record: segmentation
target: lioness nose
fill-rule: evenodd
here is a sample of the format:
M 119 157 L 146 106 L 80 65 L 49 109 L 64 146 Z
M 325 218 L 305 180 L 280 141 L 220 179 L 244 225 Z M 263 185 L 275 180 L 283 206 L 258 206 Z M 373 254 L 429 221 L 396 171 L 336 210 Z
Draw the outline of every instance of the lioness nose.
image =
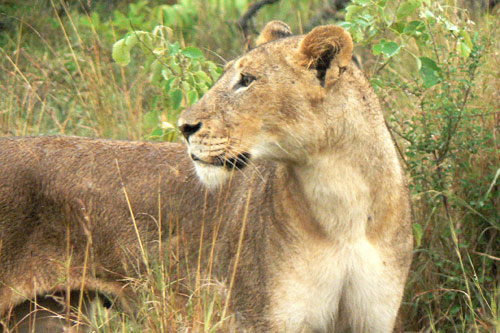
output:
M 199 122 L 195 124 L 189 124 L 187 123 L 180 126 L 179 128 L 186 140 L 188 140 L 190 136 L 198 131 L 201 127 L 202 123 L 200 122 Z

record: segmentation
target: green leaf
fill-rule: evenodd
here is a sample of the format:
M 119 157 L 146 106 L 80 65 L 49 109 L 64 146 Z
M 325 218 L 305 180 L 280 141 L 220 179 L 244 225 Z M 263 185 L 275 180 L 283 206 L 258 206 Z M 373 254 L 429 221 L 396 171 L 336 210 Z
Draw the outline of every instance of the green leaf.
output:
M 197 92 L 195 91 L 197 90 L 191 90 L 187 95 L 188 100 L 189 104 L 190 105 L 194 104 L 198 99 L 199 97 Z
M 412 22 L 408 23 L 403 31 L 403 33 L 408 35 L 411 36 L 418 36 L 424 32 L 425 32 L 425 25 L 423 22 L 419 21 L 410 21 Z
M 176 42 L 172 44 L 169 44 L 169 53 L 172 55 L 176 55 L 179 51 L 180 47 L 178 42 Z
M 166 81 L 165 86 L 165 92 L 168 94 L 170 91 L 173 85 L 174 80 L 178 79 L 174 77 L 173 77 L 171 78 L 170 79 Z
M 163 68 L 162 64 L 156 60 L 155 59 L 151 65 L 151 70 L 150 68 L 151 73 L 150 77 L 151 83 L 155 85 L 159 84 L 161 79 L 162 79 L 162 73 L 161 73 Z
M 441 21 L 445 23 L 446 28 L 450 31 L 457 32 L 459 32 L 459 27 L 455 24 L 451 22 L 445 18 L 444 17 L 440 17 Z
M 185 47 L 180 53 L 189 58 L 197 59 L 195 58 L 203 58 L 203 54 L 201 50 L 195 47 Z
M 404 22 L 397 22 L 392 25 L 392 29 L 393 29 L 400 34 L 404 32 L 406 28 L 406 23 Z
M 463 30 L 460 33 L 460 35 L 464 40 L 465 43 L 471 50 L 473 46 L 473 43 L 467 31 Z
M 171 70 L 172 71 L 177 75 L 183 74 L 182 73 L 182 69 L 180 65 L 178 64 L 178 60 L 174 57 L 171 58 L 167 60 L 167 64 Z
M 185 79 L 188 83 L 191 86 L 195 86 L 196 84 L 196 82 L 194 76 L 191 72 L 187 72 L 186 75 L 186 79 Z
M 410 0 L 402 3 L 398 9 L 396 14 L 397 20 L 400 20 L 409 16 L 415 12 L 415 10 L 421 7 L 422 5 L 422 0 Z
M 387 40 L 382 39 L 379 43 L 374 45 L 372 49 L 374 55 L 378 55 L 382 53 L 388 57 L 392 57 L 394 55 L 398 53 L 401 47 L 397 43 L 393 42 L 385 41 Z
M 421 69 L 430 69 L 434 71 L 439 72 L 440 70 L 439 66 L 437 65 L 435 61 L 427 57 L 419 57 L 419 59 L 421 63 Z
M 183 96 L 182 90 L 178 88 L 175 88 L 170 94 L 170 96 L 174 110 L 178 110 L 179 109 L 182 102 Z
M 212 80 L 210 81 L 210 85 L 211 84 L 219 78 L 222 73 L 222 70 L 223 69 L 215 67 L 217 68 L 209 68 L 209 72 Z
M 198 86 L 197 84 L 197 89 L 200 95 L 202 95 L 206 93 L 209 89 L 209 87 L 205 84 L 199 84 Z
M 161 76 L 162 76 L 164 80 L 169 80 L 171 79 L 173 75 L 170 69 L 168 68 L 162 67 L 161 72 Z
M 158 124 L 159 120 L 158 116 L 155 112 L 151 111 L 151 112 L 146 113 L 143 118 L 143 124 L 146 129 L 152 128 L 156 126 Z
M 471 52 L 471 48 L 463 41 L 459 40 L 457 44 L 457 49 L 460 55 L 465 58 L 469 57 L 469 56 Z
M 120 65 L 125 66 L 130 63 L 130 52 L 133 47 L 138 44 L 140 37 L 143 42 L 147 42 L 149 44 L 153 43 L 149 33 L 142 31 L 134 31 L 129 34 L 123 38 L 114 43 L 112 52 L 112 56 L 115 61 Z
M 162 137 L 164 133 L 164 130 L 160 128 L 156 128 L 151 134 L 152 137 Z
M 375 88 L 384 88 L 384 84 L 383 83 L 380 79 L 376 78 L 371 78 L 370 81 L 371 85 Z
M 440 76 L 441 70 L 434 60 L 426 57 L 419 57 L 419 73 L 425 82 L 423 83 L 424 87 L 429 88 L 437 84 L 442 80 Z
M 243 0 L 235 0 L 233 3 L 235 7 L 238 11 L 239 13 L 243 13 L 247 6 L 247 2 L 249 1 Z
M 347 5 L 346 11 L 345 18 L 347 22 L 352 22 L 356 20 L 357 14 L 363 10 L 363 7 L 355 5 L 349 5 L 348 7 Z
M 121 39 L 114 43 L 112 52 L 112 56 L 113 58 L 119 65 L 124 66 L 128 65 L 130 62 L 130 48 L 127 47 L 125 43 L 125 39 Z
M 397 43 L 393 42 L 389 42 L 385 43 L 382 49 L 382 52 L 388 56 L 389 57 L 390 57 L 398 53 L 400 49 L 400 47 Z
M 421 245 L 421 241 L 423 237 L 423 230 L 421 225 L 417 223 L 415 223 L 412 225 L 413 229 L 413 233 L 415 240 L 417 248 L 418 247 Z
M 192 89 L 192 88 L 187 81 L 182 81 L 181 84 L 181 88 L 184 93 L 185 94 Z
M 138 32 L 134 31 L 125 38 L 125 42 L 127 47 L 131 49 L 134 46 L 138 43 L 139 39 L 138 34 L 144 35 L 144 32 Z
M 205 72 L 201 71 L 198 71 L 195 73 L 194 74 L 196 78 L 198 83 L 207 82 L 205 83 L 211 84 L 212 80 L 210 78 Z

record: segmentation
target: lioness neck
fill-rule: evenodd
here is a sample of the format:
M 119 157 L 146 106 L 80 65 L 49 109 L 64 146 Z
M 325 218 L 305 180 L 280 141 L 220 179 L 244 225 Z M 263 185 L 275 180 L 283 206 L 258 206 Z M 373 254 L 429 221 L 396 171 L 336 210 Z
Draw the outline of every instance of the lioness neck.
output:
M 310 163 L 288 166 L 289 181 L 292 185 L 290 189 L 296 189 L 292 195 L 296 196 L 298 202 L 303 201 L 313 219 L 308 222 L 317 224 L 324 236 L 333 241 L 351 242 L 366 237 L 376 223 L 382 223 L 378 217 L 384 215 L 386 195 L 398 195 L 397 188 L 388 188 L 383 181 L 389 172 L 395 179 L 401 179 L 396 156 L 381 154 L 387 152 L 373 152 L 373 157 L 352 151 L 348 153 L 342 148 L 320 153 L 310 159 Z M 394 168 L 386 166 L 393 164 Z
M 333 153 L 318 156 L 306 165 L 295 165 L 289 168 L 290 181 L 294 183 L 299 192 L 293 194 L 299 196 L 307 206 L 313 219 L 309 222 L 318 224 L 324 235 L 331 239 L 342 238 L 355 238 L 365 232 L 366 220 L 369 214 L 369 188 L 361 172 L 352 166 L 351 161 Z

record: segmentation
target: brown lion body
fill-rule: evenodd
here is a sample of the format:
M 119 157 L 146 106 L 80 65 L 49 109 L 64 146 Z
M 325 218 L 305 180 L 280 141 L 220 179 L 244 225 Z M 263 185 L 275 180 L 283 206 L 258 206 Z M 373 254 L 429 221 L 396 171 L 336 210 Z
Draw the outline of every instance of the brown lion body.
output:
M 409 200 L 403 173 L 374 92 L 360 70 L 351 64 L 352 43 L 348 34 L 341 28 L 329 26 L 318 28 L 306 36 L 286 37 L 286 25 L 275 22 L 269 24 L 259 39 L 260 46 L 230 63 L 222 77 L 200 102 L 182 114 L 179 124 L 187 140 L 189 154 L 178 144 L 127 142 L 55 137 L 0 139 L 0 314 L 28 298 L 60 290 L 79 290 L 83 286 L 129 300 L 123 278 L 143 273 L 143 259 L 170 249 L 173 242 L 185 257 L 201 256 L 203 275 L 210 269 L 213 278 L 229 287 L 235 271 L 230 303 L 239 328 L 254 331 L 324 331 L 352 329 L 357 332 L 387 332 L 393 329 L 411 259 L 412 244 Z M 214 238 L 213 261 L 209 260 Z M 200 238 L 205 245 L 199 255 Z M 243 227 L 243 242 L 238 245 Z M 191 260 L 194 268 L 199 260 Z M 210 189 L 203 187 L 198 178 Z

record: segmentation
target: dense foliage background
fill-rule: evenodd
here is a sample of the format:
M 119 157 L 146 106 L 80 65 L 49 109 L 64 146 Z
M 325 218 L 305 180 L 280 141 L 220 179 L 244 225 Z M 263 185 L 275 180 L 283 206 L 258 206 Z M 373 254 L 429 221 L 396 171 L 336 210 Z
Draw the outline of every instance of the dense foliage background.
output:
M 357 44 L 356 55 L 385 107 L 387 122 L 409 176 L 414 210 L 414 235 L 416 242 L 413 263 L 397 328 L 401 331 L 500 331 L 500 53 L 500 21 L 496 1 L 438 0 L 371 0 L 333 1 L 321 0 L 259 1 L 264 5 L 245 21 L 245 15 L 255 2 L 244 0 L 180 0 L 176 1 L 118 0 L 111 1 L 87 0 L 42 0 L 32 1 L 4 0 L 0 5 L 0 136 L 56 134 L 128 139 L 176 140 L 175 120 L 182 109 L 198 100 L 219 76 L 224 63 L 251 47 L 259 30 L 272 18 L 287 22 L 296 33 L 303 33 L 322 23 L 341 24 L 351 32 Z M 106 311 L 87 321 L 98 331 L 216 330 L 229 322 L 223 318 L 224 302 L 202 288 L 193 291 L 187 302 L 176 302 L 166 268 L 161 264 L 142 280 L 131 281 L 145 300 L 137 321 L 123 313 Z

